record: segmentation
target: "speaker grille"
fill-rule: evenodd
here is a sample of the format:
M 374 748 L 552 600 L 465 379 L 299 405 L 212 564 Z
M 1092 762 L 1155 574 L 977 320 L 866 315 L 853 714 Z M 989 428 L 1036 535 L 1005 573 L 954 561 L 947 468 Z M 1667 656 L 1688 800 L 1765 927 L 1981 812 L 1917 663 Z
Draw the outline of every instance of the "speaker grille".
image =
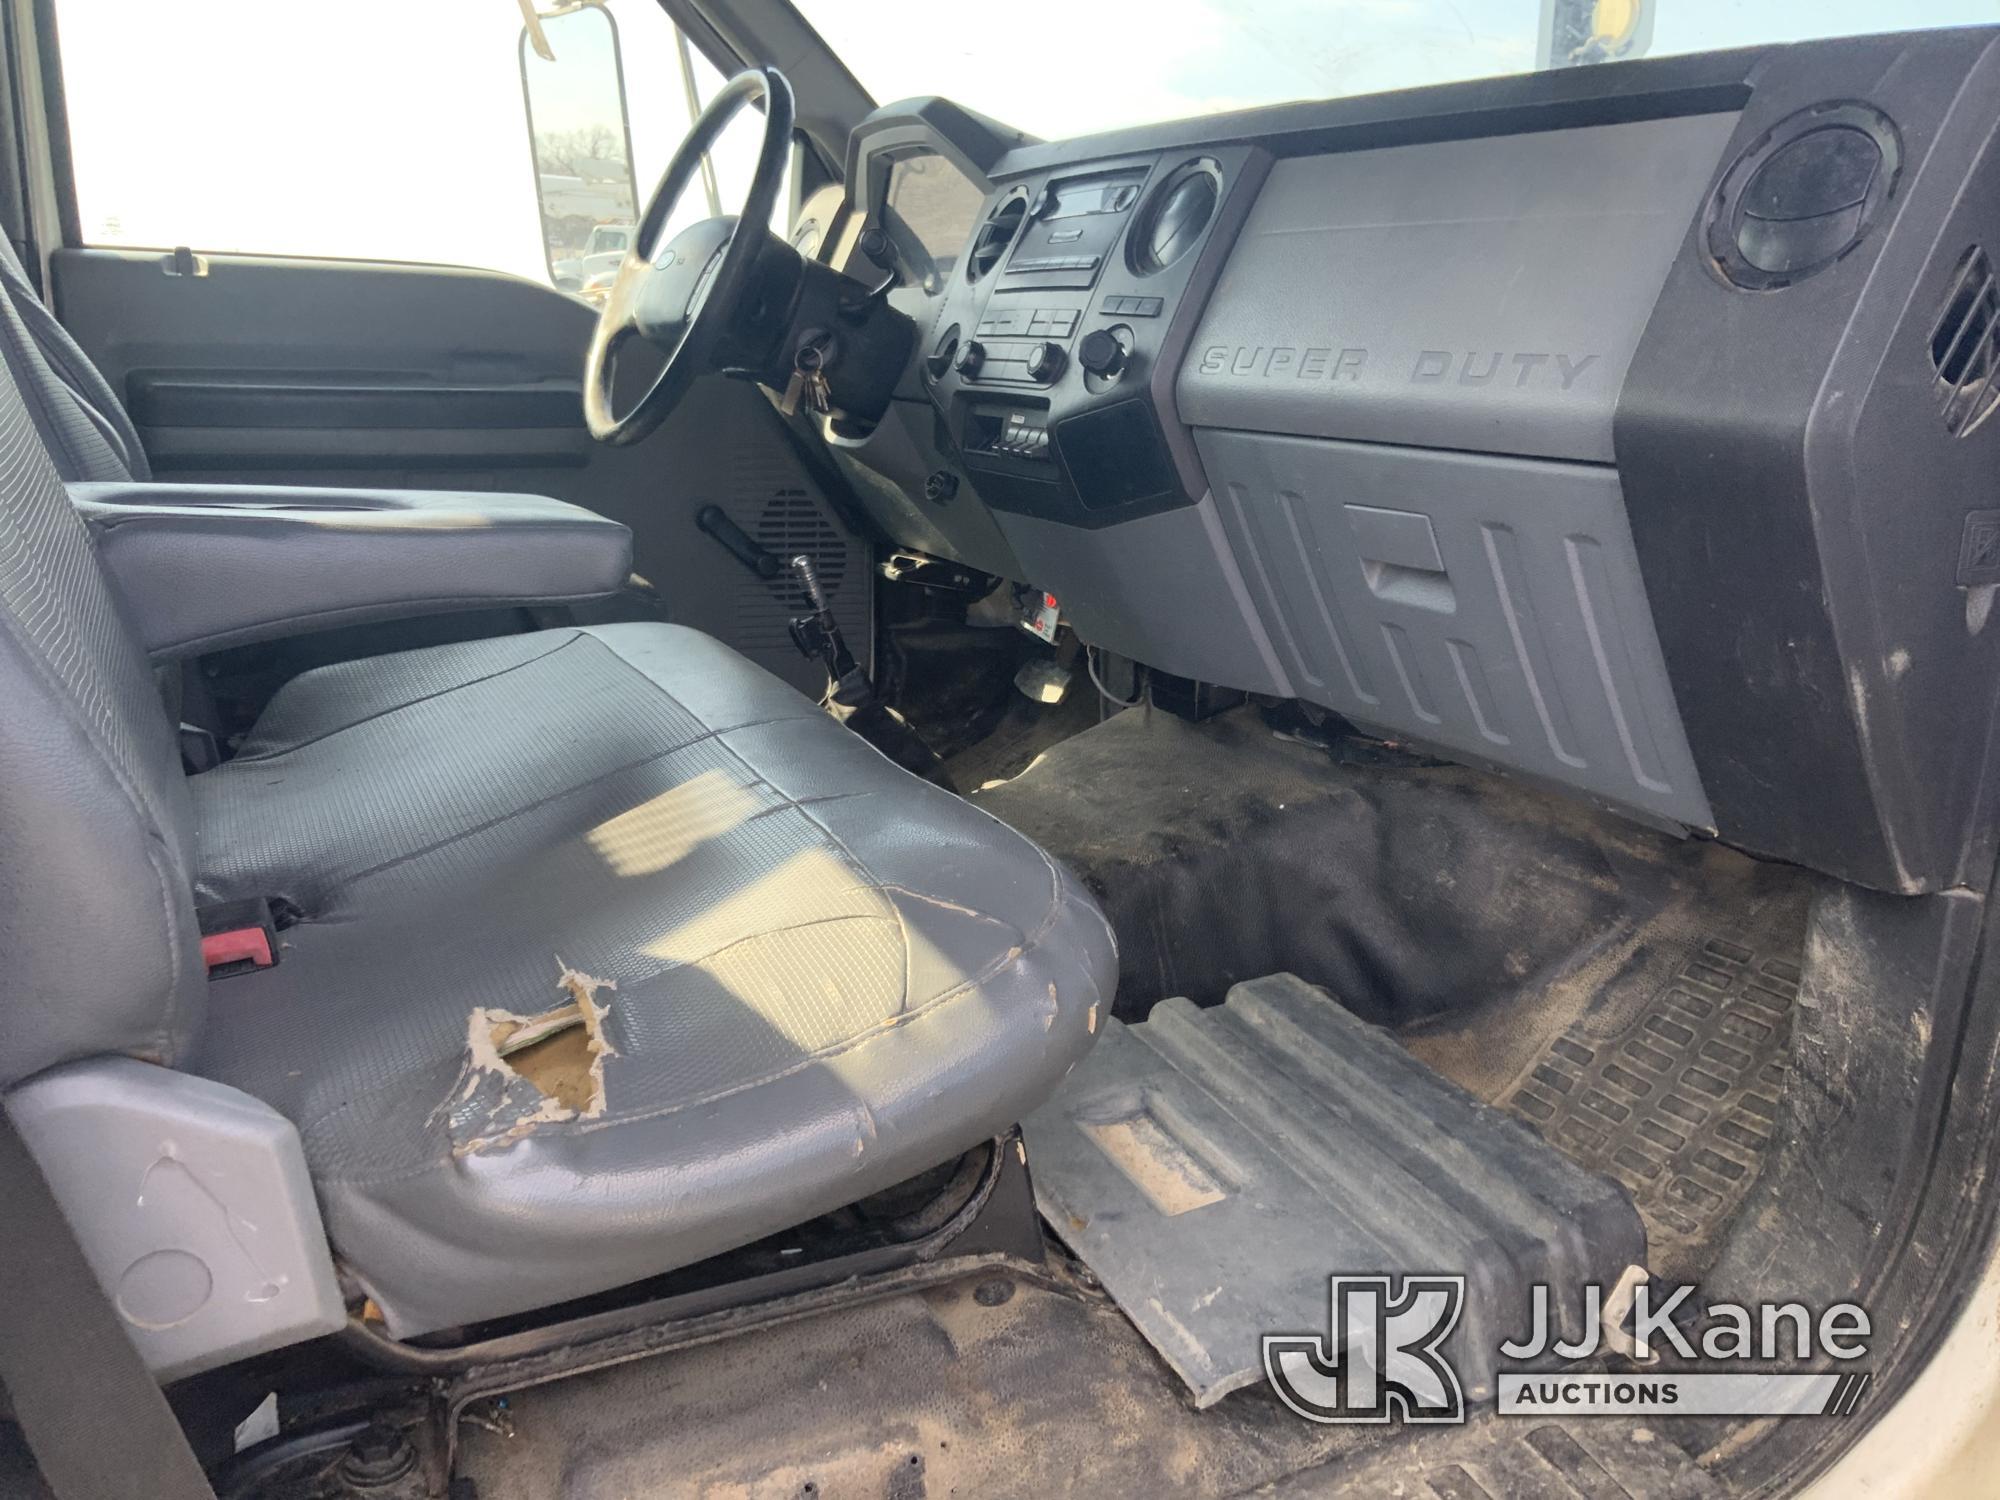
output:
M 760 545 L 787 562 L 801 552 L 811 558 L 820 581 L 844 628 L 853 628 L 849 602 L 842 594 L 850 560 L 846 541 L 807 490 L 782 486 L 756 502 L 732 508 L 734 518 Z M 810 603 L 788 572 L 766 581 L 744 574 L 737 601 L 737 623 L 732 642 L 748 653 L 771 652 L 783 659 L 793 652 L 787 629 L 788 618 L 810 611 Z
M 790 490 L 774 496 L 763 508 L 753 532 L 759 544 L 787 561 L 801 553 L 812 559 L 821 586 L 830 601 L 838 597 L 846 568 L 846 550 L 843 539 L 804 490 Z M 811 604 L 797 583 L 786 574 L 767 582 L 772 597 L 791 610 L 806 610 Z
M 1930 353 L 1941 410 L 1947 428 L 1956 436 L 1967 436 L 1989 416 L 2000 401 L 2000 386 L 1996 386 L 1996 375 L 2000 373 L 2000 288 L 1996 288 L 1991 261 L 1982 247 L 1973 246 L 1962 255 L 1930 339 Z

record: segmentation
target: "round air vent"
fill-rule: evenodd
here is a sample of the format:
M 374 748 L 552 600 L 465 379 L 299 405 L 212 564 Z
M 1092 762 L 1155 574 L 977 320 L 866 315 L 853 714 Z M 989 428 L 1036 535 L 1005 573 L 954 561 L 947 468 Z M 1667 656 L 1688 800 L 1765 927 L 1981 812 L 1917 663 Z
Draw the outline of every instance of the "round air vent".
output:
M 959 352 L 961 332 L 961 325 L 954 321 L 936 340 L 924 360 L 926 372 L 932 381 L 941 380 L 952 367 Z
M 1212 220 L 1221 196 L 1222 180 L 1219 166 L 1213 159 L 1203 158 L 1185 163 L 1168 175 L 1143 206 L 1128 238 L 1128 259 L 1133 271 L 1147 276 L 1170 267 L 1194 247 Z
M 1027 199 L 1024 192 L 1016 192 L 1003 199 L 980 225 L 967 256 L 967 281 L 976 283 L 999 262 L 1012 242 L 1026 215 Z
M 1874 108 L 1856 103 L 1833 103 L 1797 112 L 1775 126 L 1732 163 L 1710 204 L 1705 231 L 1712 264 L 1729 283 L 1747 290 L 1773 290 L 1794 284 L 1831 265 L 1859 243 L 1894 190 L 1900 163 L 1899 138 L 1891 121 Z

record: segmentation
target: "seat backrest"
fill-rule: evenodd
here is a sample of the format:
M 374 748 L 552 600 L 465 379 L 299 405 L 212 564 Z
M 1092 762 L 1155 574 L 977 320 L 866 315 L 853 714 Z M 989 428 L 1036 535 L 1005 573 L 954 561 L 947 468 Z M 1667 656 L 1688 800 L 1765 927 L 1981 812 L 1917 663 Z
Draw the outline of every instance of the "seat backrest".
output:
M 25 400 L 29 416 L 63 479 L 82 482 L 110 482 L 151 477 L 141 440 L 120 400 L 99 370 L 41 300 L 10 242 L 0 233 L 0 287 L 18 317 L 0 339 L 0 351 Z
M 125 621 L 15 381 L 0 378 L 0 1088 L 62 1060 L 119 1052 L 168 1063 L 184 1053 L 201 1019 L 205 985 L 191 895 L 192 809 L 175 742 L 139 644 Z M 15 345 L 30 336 L 9 299 L 0 298 L 0 345 Z

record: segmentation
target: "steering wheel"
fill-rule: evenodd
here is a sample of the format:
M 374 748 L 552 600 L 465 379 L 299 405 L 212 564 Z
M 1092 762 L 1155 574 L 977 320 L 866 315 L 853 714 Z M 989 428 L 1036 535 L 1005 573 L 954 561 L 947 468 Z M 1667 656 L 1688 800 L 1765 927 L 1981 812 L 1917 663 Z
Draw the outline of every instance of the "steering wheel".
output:
M 732 317 L 750 291 L 761 250 L 773 239 L 768 230 L 792 144 L 795 98 L 781 71 L 766 65 L 737 74 L 708 103 L 675 153 L 646 206 L 631 247 L 620 264 L 589 345 L 584 372 L 584 411 L 589 432 L 599 441 L 621 445 L 636 442 L 654 430 L 698 376 L 717 367 Z M 718 137 L 743 106 L 754 100 L 763 103 L 765 123 L 754 173 L 740 213 L 695 222 L 663 245 L 664 226 Z M 612 390 L 619 350 L 636 335 L 666 355 L 649 388 L 627 413 L 615 414 Z

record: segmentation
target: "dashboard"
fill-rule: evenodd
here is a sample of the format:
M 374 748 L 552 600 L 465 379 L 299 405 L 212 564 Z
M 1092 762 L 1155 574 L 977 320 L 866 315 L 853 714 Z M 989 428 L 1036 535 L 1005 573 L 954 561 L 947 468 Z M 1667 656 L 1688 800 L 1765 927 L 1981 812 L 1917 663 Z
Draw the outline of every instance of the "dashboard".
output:
M 1976 835 L 2000 634 L 1984 627 L 2000 574 L 1995 405 L 2000 403 L 1999 44 L 1984 30 L 1866 38 L 1603 66 L 1227 115 L 1070 142 L 1038 143 L 941 99 L 878 110 L 853 133 L 845 188 L 853 224 L 881 226 L 909 271 L 899 303 L 918 323 L 917 354 L 887 418 L 871 432 L 826 435 L 873 516 L 896 541 L 1053 593 L 1081 638 L 1166 673 L 1332 709 L 1365 728 L 1672 826 L 1892 891 L 1943 889 L 1992 852 Z

